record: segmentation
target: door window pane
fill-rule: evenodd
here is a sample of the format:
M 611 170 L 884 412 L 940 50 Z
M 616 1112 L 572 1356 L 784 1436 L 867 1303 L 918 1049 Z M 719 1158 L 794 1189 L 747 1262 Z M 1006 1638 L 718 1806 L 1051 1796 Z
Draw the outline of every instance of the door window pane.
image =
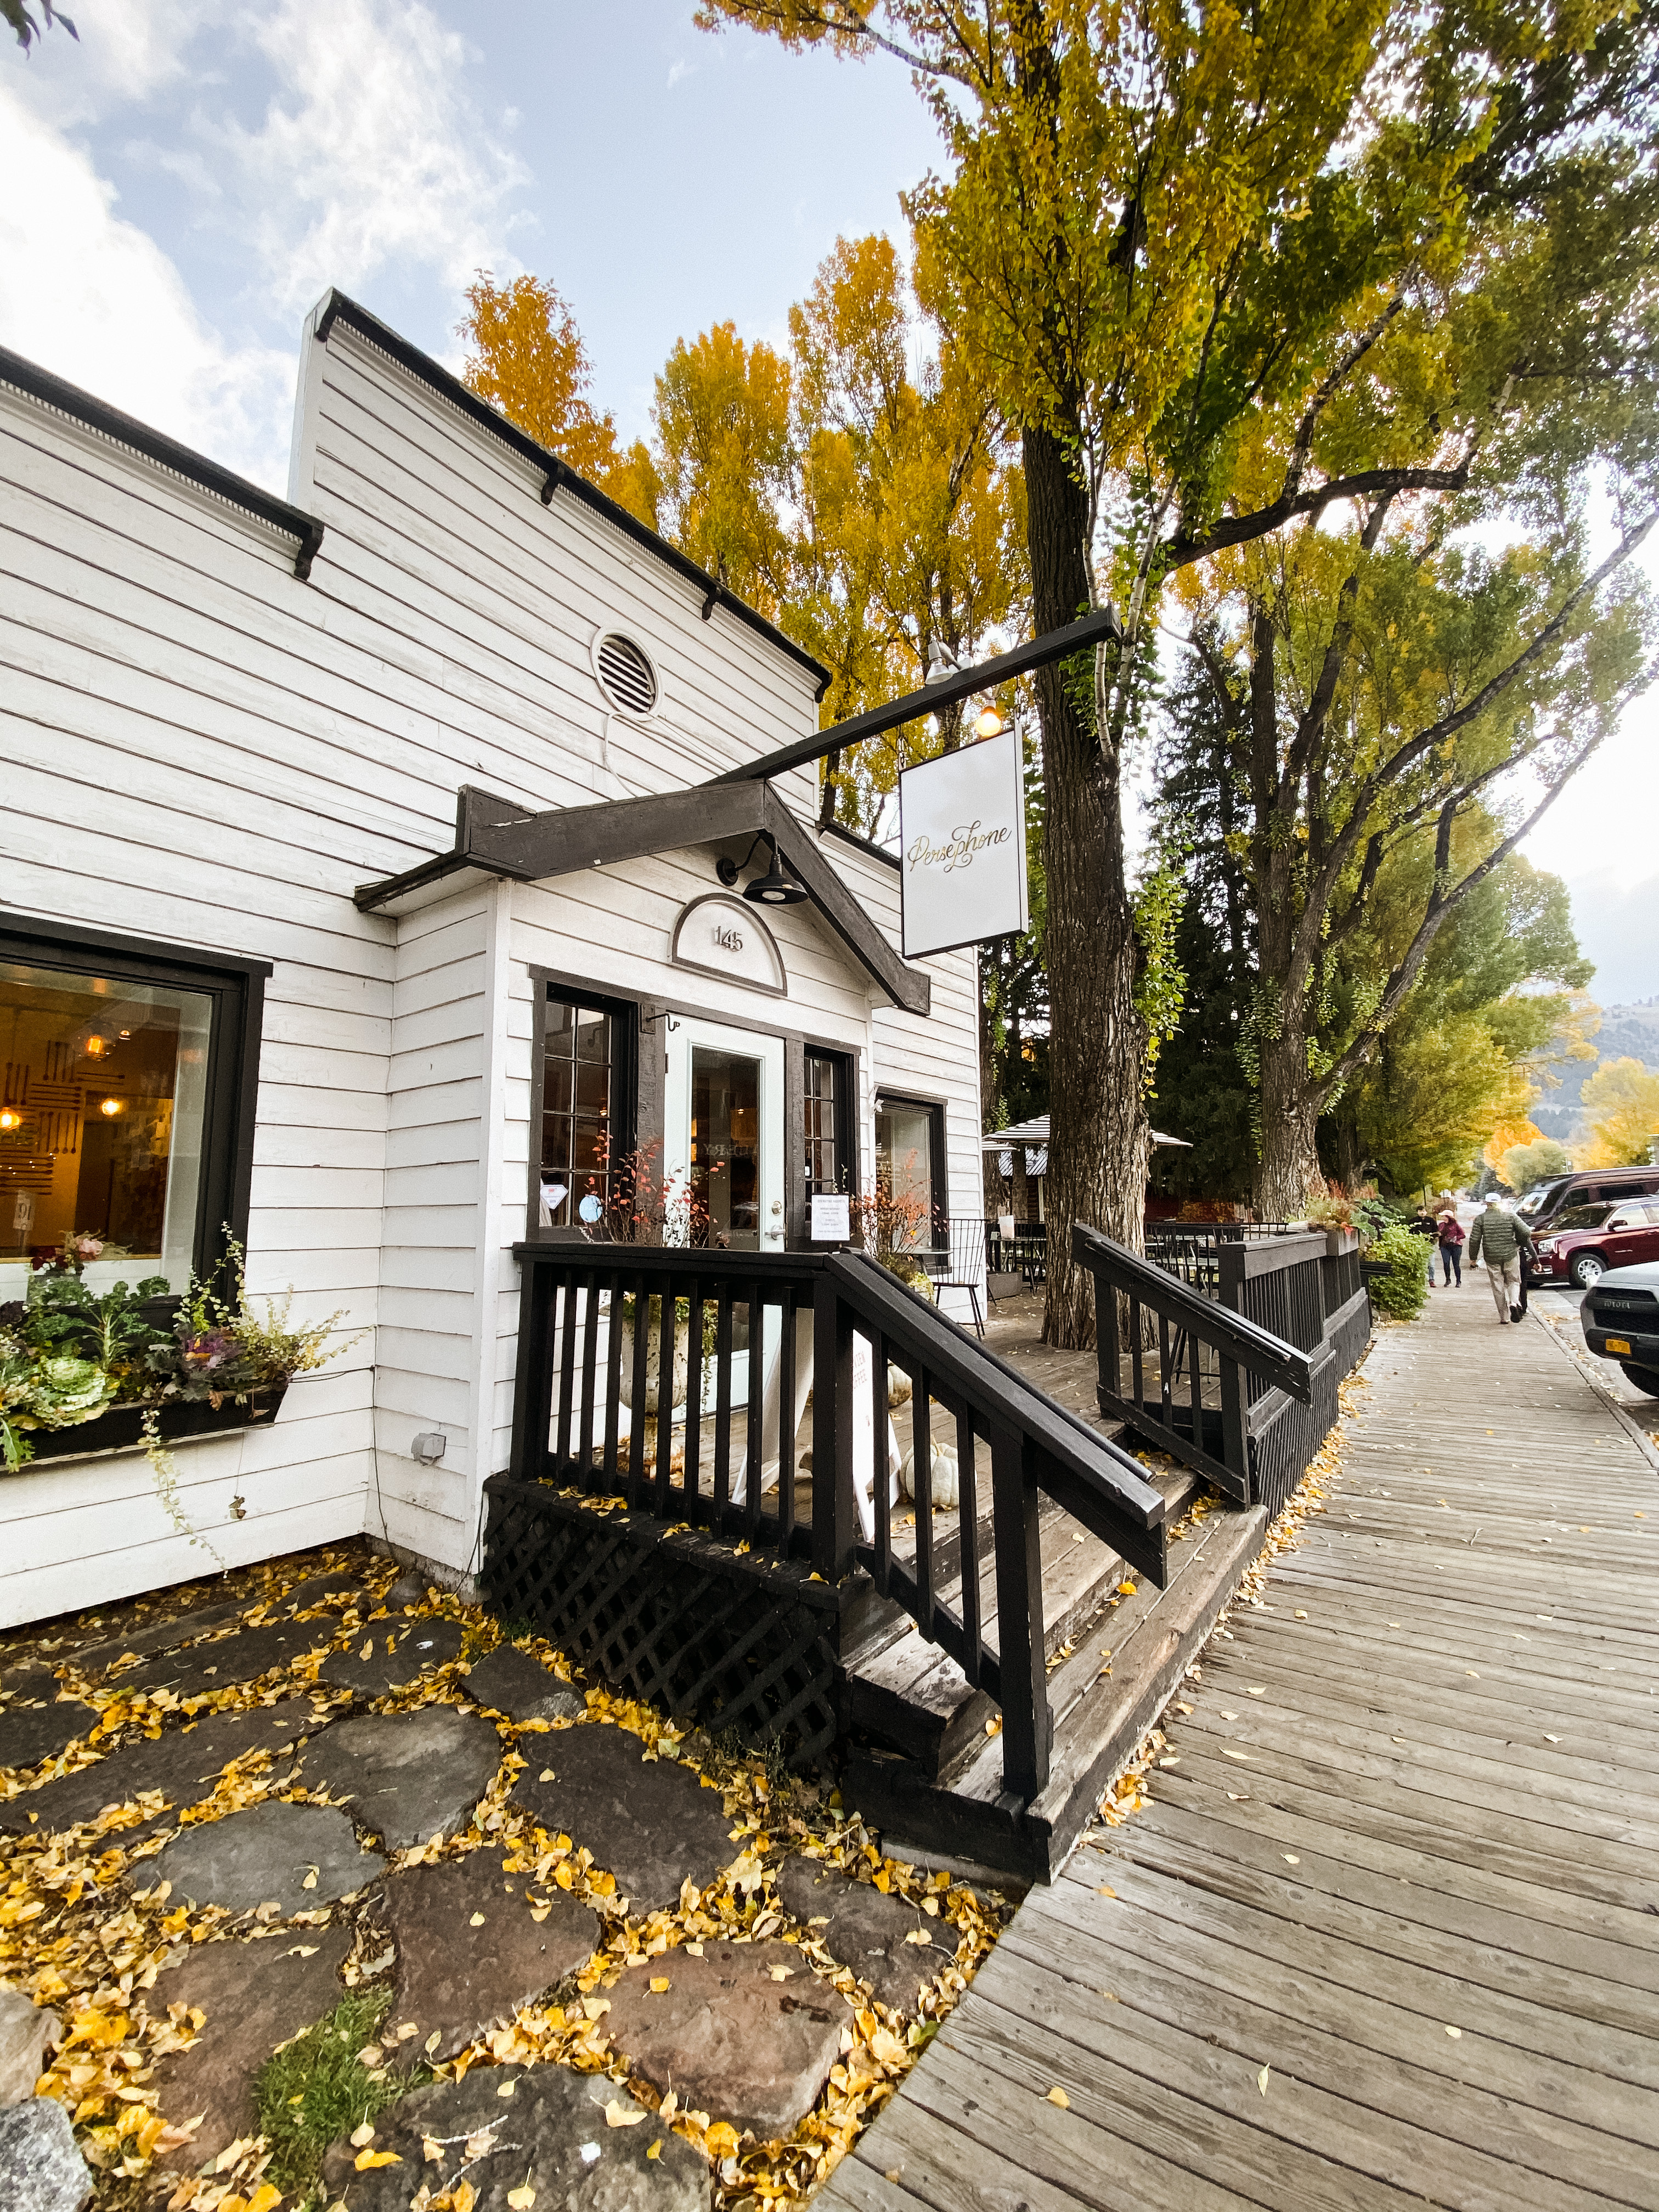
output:
M 694 1213 L 708 1244 L 750 1250 L 760 1249 L 759 1127 L 761 1063 L 757 1059 L 703 1047 L 692 1048 L 690 1169 Z
M 46 1261 L 70 1232 L 92 1235 L 106 1248 L 88 1270 L 89 1287 L 163 1274 L 175 1291 L 185 1289 L 195 1258 L 213 1006 L 210 995 L 162 984 L 143 984 L 24 964 L 0 964 L 0 1296 L 20 1297 L 27 1267 Z
M 617 1074 L 613 1018 L 610 1014 L 550 995 L 544 1026 L 540 1223 L 544 1228 L 578 1225 L 581 1202 L 592 1194 L 604 1208 L 610 1205 L 616 1168 L 613 1121 Z
M 836 1061 L 827 1054 L 808 1052 L 805 1057 L 805 1089 L 804 1105 L 806 1194 L 834 1194 L 844 1188 L 842 1150 L 843 1133 L 840 1126 Z

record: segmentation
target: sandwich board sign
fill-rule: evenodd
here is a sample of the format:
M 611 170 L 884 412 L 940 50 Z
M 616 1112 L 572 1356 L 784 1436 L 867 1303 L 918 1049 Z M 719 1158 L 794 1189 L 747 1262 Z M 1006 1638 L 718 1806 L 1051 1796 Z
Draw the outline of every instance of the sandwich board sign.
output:
M 903 770 L 899 779 L 902 950 L 908 959 L 1024 932 L 1030 922 L 1021 738 L 1016 730 L 1009 730 Z

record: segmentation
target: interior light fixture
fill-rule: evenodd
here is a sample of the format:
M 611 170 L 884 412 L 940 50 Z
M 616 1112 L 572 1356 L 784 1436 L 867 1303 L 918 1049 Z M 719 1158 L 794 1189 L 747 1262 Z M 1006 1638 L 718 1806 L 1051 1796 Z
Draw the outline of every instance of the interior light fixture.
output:
M 84 1049 L 86 1058 L 100 1059 L 108 1049 L 107 1041 L 100 1035 L 94 1033 L 88 1036 Z
M 0 1133 L 9 1133 L 21 1126 L 22 1115 L 14 1109 L 0 1109 Z
M 988 738 L 1000 733 L 1005 726 L 1000 715 L 994 708 L 988 708 L 976 718 L 974 726 L 975 737 L 981 739 Z
M 115 1118 L 124 1110 L 124 1102 L 118 1098 L 112 1097 L 104 1098 L 100 1103 L 100 1112 L 107 1118 Z

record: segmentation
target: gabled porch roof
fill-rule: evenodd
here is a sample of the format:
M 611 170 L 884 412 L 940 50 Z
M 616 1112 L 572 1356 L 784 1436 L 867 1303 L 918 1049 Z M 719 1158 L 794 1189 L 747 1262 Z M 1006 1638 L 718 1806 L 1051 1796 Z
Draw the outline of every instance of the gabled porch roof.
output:
M 902 960 L 836 871 L 822 857 L 817 838 L 795 817 L 769 782 L 742 781 L 580 807 L 535 812 L 470 785 L 458 794 L 455 842 L 452 849 L 398 875 L 359 887 L 353 896 L 361 911 L 398 915 L 489 878 L 533 882 L 655 854 L 721 842 L 763 832 L 775 842 L 780 859 L 854 957 L 895 1006 L 924 1017 L 930 1010 L 929 975 Z

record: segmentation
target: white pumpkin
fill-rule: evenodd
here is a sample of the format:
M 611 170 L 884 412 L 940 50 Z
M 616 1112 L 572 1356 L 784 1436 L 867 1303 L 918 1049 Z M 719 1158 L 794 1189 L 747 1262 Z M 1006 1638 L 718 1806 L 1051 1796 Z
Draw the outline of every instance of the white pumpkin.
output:
M 931 1439 L 931 1464 L 928 1480 L 929 1494 L 935 1510 L 955 1511 L 958 1509 L 960 1484 L 959 1468 L 955 1449 Z M 901 1486 L 906 1497 L 913 1500 L 918 1496 L 914 1443 L 906 1452 L 900 1470 Z
M 890 1410 L 910 1401 L 914 1394 L 914 1385 L 912 1378 L 900 1369 L 890 1364 L 887 1370 L 887 1401 Z

